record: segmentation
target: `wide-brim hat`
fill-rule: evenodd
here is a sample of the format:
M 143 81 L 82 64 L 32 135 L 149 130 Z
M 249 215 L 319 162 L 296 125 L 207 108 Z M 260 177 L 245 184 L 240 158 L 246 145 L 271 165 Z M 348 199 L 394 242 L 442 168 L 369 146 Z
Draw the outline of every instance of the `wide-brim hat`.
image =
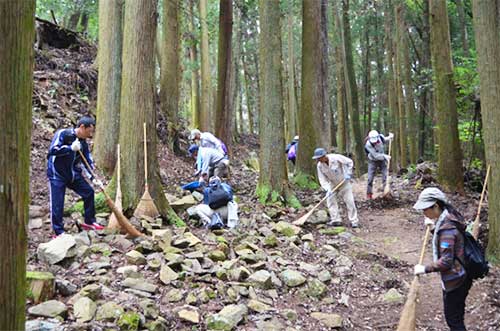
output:
M 314 160 L 316 160 L 326 155 L 327 153 L 325 149 L 323 148 L 316 148 L 314 152 L 314 154 L 312 158 Z
M 447 200 L 445 194 L 439 189 L 435 187 L 431 187 L 423 190 L 420 194 L 416 203 L 414 204 L 413 208 L 417 210 L 424 210 L 433 206 L 437 201 L 441 201 L 445 203 L 447 202 Z

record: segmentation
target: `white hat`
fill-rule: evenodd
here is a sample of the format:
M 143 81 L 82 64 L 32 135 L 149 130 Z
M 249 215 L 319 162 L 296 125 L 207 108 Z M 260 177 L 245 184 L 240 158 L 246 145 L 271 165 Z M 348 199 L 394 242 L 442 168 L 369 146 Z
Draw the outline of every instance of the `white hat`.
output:
M 374 130 L 371 130 L 368 135 L 370 142 L 373 143 L 377 142 L 379 138 L 379 134 L 378 131 Z
M 294 136 L 293 140 L 299 140 L 299 136 L 297 135 L 295 136 Z
M 421 192 L 417 201 L 413 207 L 414 209 L 419 210 L 423 210 L 432 207 L 438 200 L 446 203 L 447 201 L 445 194 L 442 191 L 435 187 L 430 187 L 425 189 Z
M 189 140 L 192 140 L 196 138 L 194 137 L 198 134 L 201 134 L 201 131 L 198 129 L 194 129 L 192 130 L 191 131 L 189 136 Z

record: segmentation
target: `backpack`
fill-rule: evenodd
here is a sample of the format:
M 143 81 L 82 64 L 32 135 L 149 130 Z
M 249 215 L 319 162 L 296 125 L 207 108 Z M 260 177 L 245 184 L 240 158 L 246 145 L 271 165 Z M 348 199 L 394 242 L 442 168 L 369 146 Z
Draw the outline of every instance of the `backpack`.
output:
M 296 158 L 296 148 L 297 144 L 293 144 L 289 149 L 287 154 L 287 158 L 288 160 L 292 160 Z
M 369 137 L 365 137 L 364 142 L 364 149 L 367 156 L 368 156 L 370 152 L 369 151 L 366 147 L 366 142 L 369 141 Z M 383 135 L 381 134 L 380 133 L 379 137 L 383 145 L 384 143 L 385 145 L 385 139 Z M 371 147 L 375 147 L 373 143 L 370 142 L 370 144 L 373 146 Z
M 223 228 L 224 226 L 224 224 L 221 217 L 219 213 L 215 212 L 212 216 L 209 224 L 208 227 L 209 230 L 218 230 Z
M 226 190 L 220 182 L 215 185 L 210 185 L 205 191 L 207 196 L 206 203 L 211 209 L 217 209 L 221 207 L 226 206 L 228 202 L 232 200 L 232 196 L 231 192 L 226 191 Z
M 461 263 L 470 279 L 474 279 L 483 278 L 488 274 L 489 270 L 489 264 L 484 255 L 483 250 L 481 246 L 475 239 L 470 232 L 464 231 L 462 233 L 464 237 L 464 261 L 458 261 Z

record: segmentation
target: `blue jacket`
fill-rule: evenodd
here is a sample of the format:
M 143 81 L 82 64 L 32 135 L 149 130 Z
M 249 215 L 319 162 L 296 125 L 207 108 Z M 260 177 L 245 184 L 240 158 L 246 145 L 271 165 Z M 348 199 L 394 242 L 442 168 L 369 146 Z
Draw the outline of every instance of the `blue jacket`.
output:
M 86 172 L 88 177 L 90 177 L 90 172 L 88 172 L 83 162 L 79 153 L 71 150 L 71 145 L 77 138 L 74 128 L 70 128 L 66 129 L 62 129 L 57 131 L 53 139 L 49 148 L 48 155 L 47 175 L 50 180 L 54 179 L 61 180 L 65 182 L 72 182 L 78 176 L 82 176 L 82 169 Z M 89 151 L 89 147 L 85 139 L 80 139 L 81 147 L 82 152 L 91 167 L 93 168 L 93 161 Z

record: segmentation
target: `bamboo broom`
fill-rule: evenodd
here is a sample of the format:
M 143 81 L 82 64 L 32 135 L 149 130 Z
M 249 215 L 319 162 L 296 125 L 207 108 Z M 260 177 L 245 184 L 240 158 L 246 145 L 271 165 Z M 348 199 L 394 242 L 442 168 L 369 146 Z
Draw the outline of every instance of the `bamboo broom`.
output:
M 415 331 L 416 327 L 416 308 L 418 296 L 419 284 L 419 276 L 415 276 L 411 284 L 409 293 L 401 314 L 398 326 L 397 331 Z M 419 264 L 423 263 L 424 256 L 425 254 L 425 250 L 430 232 L 430 226 L 427 226 L 419 260 Z
M 136 229 L 128 220 L 123 214 L 120 209 L 118 209 L 107 193 L 104 189 L 104 186 L 101 185 L 99 188 L 102 193 L 104 194 L 106 202 L 109 207 L 115 215 L 120 225 L 130 236 L 135 237 L 143 236 L 143 234 Z M 95 177 L 91 170 L 91 168 L 82 152 L 79 151 L 81 157 L 92 176 Z
M 160 214 L 148 190 L 148 183 L 147 150 L 147 146 L 146 123 L 144 123 L 144 154 L 145 176 L 145 191 L 134 212 L 134 216 L 138 218 L 145 216 L 152 218 L 157 218 Z
M 480 214 L 482 206 L 482 204 L 486 189 L 488 183 L 488 179 L 490 171 L 490 165 L 488 165 L 487 170 L 487 171 L 481 195 L 475 220 L 474 220 L 472 228 L 472 233 L 473 237 L 477 240 L 479 235 L 480 225 Z
M 390 175 L 390 167 L 391 159 L 389 159 L 387 163 L 387 173 L 386 184 L 384 188 L 383 198 L 390 198 L 392 197 L 390 189 L 391 176 Z M 391 152 L 392 138 L 389 142 L 389 144 L 388 155 L 391 156 Z

